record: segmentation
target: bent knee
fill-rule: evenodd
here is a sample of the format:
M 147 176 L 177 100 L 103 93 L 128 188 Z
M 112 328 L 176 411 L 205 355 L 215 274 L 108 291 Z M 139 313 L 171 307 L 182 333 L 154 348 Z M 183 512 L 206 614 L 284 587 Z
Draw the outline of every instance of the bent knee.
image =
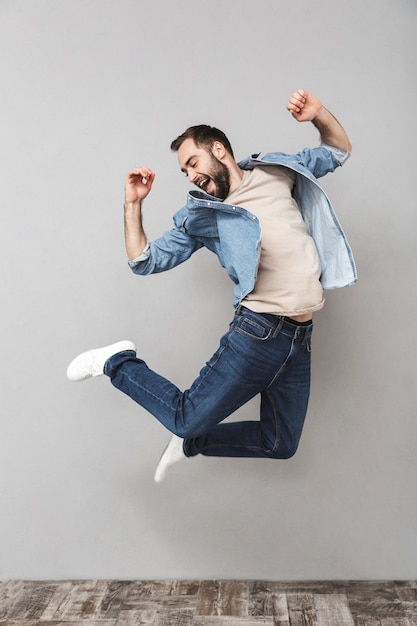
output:
M 177 425 L 175 429 L 174 434 L 183 439 L 189 439 L 197 437 L 203 434 L 204 431 L 198 429 L 194 426 L 190 425 Z
M 280 443 L 276 449 L 271 452 L 271 458 L 276 459 L 287 460 L 291 458 L 296 454 L 298 447 L 298 442 L 294 444 L 287 444 L 283 445 Z

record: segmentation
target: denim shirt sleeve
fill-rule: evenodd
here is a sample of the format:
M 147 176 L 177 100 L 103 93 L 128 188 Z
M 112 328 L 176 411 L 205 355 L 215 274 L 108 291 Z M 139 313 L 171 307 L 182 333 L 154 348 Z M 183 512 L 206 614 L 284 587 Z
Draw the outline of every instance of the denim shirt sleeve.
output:
M 304 166 L 313 174 L 315 178 L 319 178 L 333 171 L 338 167 L 344 164 L 350 156 L 349 152 L 334 147 L 323 143 L 321 143 L 318 147 L 312 148 L 306 148 L 294 155 L 294 157 L 300 165 Z
M 132 270 L 138 262 L 139 263 L 148 259 L 150 255 L 150 243 L 148 239 L 145 247 L 143 251 L 139 256 L 132 260 L 127 261 Z
M 144 251 L 136 258 L 128 262 L 130 268 L 135 274 L 144 275 L 163 272 L 173 268 L 185 261 L 197 250 L 202 247 L 203 244 L 187 234 L 181 226 L 182 211 L 179 211 L 174 217 L 174 228 L 166 232 L 160 237 L 152 241 L 148 241 Z
M 319 146 L 323 147 L 333 153 L 336 158 L 341 166 L 350 158 L 351 154 L 351 153 L 343 149 L 337 148 L 323 142 Z
M 321 177 L 334 170 L 345 163 L 350 156 L 350 152 L 322 143 L 318 146 L 313 148 L 306 148 L 294 154 L 290 154 L 281 152 L 274 152 L 262 154 L 253 154 L 237 164 L 243 169 L 251 169 L 255 166 L 263 163 L 283 165 L 305 174 L 309 173 L 316 179 Z

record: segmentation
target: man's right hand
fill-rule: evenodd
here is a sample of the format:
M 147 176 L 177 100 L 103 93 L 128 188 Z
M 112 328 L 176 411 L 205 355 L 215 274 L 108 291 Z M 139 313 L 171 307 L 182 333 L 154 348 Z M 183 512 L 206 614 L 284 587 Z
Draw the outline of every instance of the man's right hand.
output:
M 148 168 L 142 167 L 130 170 L 127 175 L 125 183 L 124 225 L 125 227 L 125 240 L 128 259 L 132 260 L 138 257 L 145 248 L 147 239 L 142 225 L 141 202 L 149 193 L 156 175 Z
M 146 167 L 141 167 L 139 168 L 134 168 L 128 172 L 125 183 L 125 202 L 127 203 L 141 201 L 149 194 L 156 174 Z

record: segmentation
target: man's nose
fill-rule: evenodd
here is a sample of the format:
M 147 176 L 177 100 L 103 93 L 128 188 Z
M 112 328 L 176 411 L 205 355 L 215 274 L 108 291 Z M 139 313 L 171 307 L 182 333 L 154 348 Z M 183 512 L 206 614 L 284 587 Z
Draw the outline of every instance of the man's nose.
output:
M 198 176 L 196 172 L 192 170 L 189 170 L 188 173 L 189 182 L 194 183 L 197 177 Z

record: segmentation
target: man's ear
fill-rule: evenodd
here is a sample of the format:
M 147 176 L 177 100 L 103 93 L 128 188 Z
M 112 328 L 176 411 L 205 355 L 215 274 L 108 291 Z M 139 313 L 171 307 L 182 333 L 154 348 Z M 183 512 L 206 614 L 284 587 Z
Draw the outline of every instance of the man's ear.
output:
M 212 152 L 215 157 L 220 160 L 224 160 L 223 159 L 226 154 L 226 150 L 223 144 L 219 141 L 215 141 L 212 146 Z

